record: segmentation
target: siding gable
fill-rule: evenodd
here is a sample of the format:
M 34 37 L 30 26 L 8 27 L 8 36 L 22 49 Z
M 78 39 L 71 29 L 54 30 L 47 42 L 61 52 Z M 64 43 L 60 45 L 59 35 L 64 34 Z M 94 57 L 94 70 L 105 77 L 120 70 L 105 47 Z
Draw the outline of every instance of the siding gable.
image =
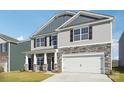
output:
M 43 30 L 39 31 L 40 32 L 35 35 L 35 36 L 49 33 L 54 32 L 56 28 L 57 28 L 67 21 L 67 20 L 71 18 L 72 16 L 67 15 L 63 15 L 63 16 L 58 17 L 54 19 L 51 23 L 46 26 Z
M 96 18 L 92 18 L 87 16 L 79 16 L 70 23 L 66 26 L 65 27 L 74 26 L 74 25 L 78 25 L 90 22 L 98 20 Z M 63 28 L 64 28 L 64 27 L 63 27 Z

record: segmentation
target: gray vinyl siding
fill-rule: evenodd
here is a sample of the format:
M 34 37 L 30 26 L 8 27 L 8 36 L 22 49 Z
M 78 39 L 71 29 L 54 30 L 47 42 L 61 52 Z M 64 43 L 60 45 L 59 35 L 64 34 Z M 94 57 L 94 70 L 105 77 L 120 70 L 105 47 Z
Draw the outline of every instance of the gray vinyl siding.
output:
M 30 51 L 30 47 L 31 45 L 30 41 L 26 41 L 18 44 L 12 44 L 11 42 L 10 47 L 10 70 L 12 71 L 19 70 L 23 68 L 24 68 L 25 59 L 25 55 L 24 52 L 29 51 Z
M 66 16 L 68 15 L 64 16 L 61 16 L 57 18 L 56 18 L 48 25 L 41 31 L 36 35 L 40 35 L 48 33 L 54 32 L 56 28 L 57 28 L 67 21 L 67 20 L 71 18 L 71 16 Z
M 92 40 L 83 40 L 70 42 L 70 30 L 60 32 L 59 34 L 58 32 L 58 48 L 66 47 L 79 46 L 91 44 L 100 43 L 111 42 L 111 32 L 112 30 L 111 25 L 111 21 L 109 24 L 107 21 L 107 23 L 96 25 L 95 24 L 92 28 Z M 81 28 L 82 26 L 81 27 L 77 27 L 77 28 Z
M 124 31 L 123 34 L 122 34 L 120 39 L 119 42 L 119 66 L 124 66 Z
M 80 17 L 78 17 L 66 26 L 67 27 L 77 25 L 86 23 L 91 22 L 97 20 L 89 17 L 78 16 Z

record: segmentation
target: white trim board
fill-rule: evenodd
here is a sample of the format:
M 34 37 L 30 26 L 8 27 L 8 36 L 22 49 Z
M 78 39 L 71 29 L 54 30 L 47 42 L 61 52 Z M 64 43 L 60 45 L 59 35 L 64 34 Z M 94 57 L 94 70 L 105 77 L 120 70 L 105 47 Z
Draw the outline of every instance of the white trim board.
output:
M 90 53 L 78 53 L 66 54 L 62 54 L 62 57 L 66 57 L 73 56 L 71 57 L 76 56 L 87 56 L 91 55 L 92 56 L 97 56 L 95 55 L 100 56 L 104 56 L 104 52 L 95 53 L 97 52 L 92 53 L 88 52 Z
M 96 45 L 103 44 L 112 43 L 111 40 L 110 42 L 106 42 L 96 43 L 87 44 L 79 45 L 74 45 L 66 46 L 58 47 L 58 49 L 62 48 L 66 48 L 75 47 L 85 46 L 92 45 Z M 111 47 L 112 47 L 112 46 L 111 45 Z

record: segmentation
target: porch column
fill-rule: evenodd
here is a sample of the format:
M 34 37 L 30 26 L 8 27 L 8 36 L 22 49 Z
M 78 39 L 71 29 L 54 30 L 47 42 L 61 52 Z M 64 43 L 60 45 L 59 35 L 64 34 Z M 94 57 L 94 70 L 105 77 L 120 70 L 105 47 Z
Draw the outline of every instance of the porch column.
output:
M 33 67 L 35 72 L 38 72 L 37 65 L 37 58 L 35 53 L 33 59 L 34 60 Z
M 57 52 L 55 52 L 54 55 L 54 71 L 58 71 L 58 67 L 57 60 Z
M 44 62 L 43 67 L 43 71 L 47 71 L 47 55 L 48 54 L 44 53 Z
M 25 65 L 25 70 L 28 71 L 29 70 L 28 65 L 28 54 L 26 54 L 25 57 L 25 63 L 24 67 Z
M 34 64 L 37 64 L 37 61 L 36 54 L 34 54 Z

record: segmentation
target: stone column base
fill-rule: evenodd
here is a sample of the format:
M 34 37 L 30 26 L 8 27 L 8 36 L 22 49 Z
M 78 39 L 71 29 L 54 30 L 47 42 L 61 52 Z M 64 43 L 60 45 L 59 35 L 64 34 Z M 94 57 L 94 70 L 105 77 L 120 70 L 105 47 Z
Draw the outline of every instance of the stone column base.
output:
M 27 72 L 29 70 L 28 65 L 29 64 L 24 64 L 24 67 Z
M 48 66 L 47 64 L 43 64 L 43 71 L 45 71 L 46 73 Z
M 38 72 L 39 72 L 38 65 L 37 64 L 33 64 L 33 71 Z
M 54 64 L 54 71 L 57 72 L 58 70 L 58 65 L 56 64 Z

